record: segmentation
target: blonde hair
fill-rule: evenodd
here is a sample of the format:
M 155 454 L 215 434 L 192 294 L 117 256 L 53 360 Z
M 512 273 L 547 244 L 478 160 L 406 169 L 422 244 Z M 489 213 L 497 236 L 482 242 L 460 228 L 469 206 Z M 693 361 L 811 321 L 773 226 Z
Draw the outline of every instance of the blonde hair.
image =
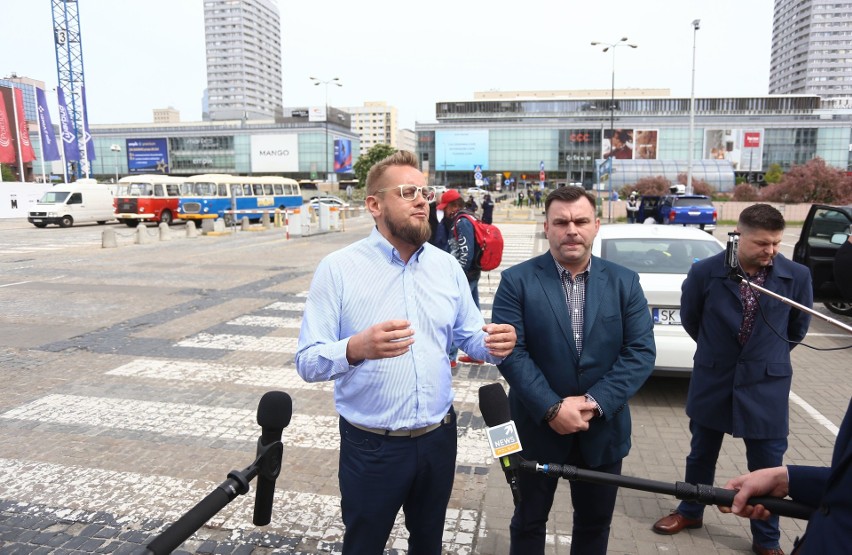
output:
M 381 160 L 372 166 L 367 174 L 366 183 L 367 195 L 375 194 L 375 191 L 379 189 L 378 183 L 388 168 L 395 166 L 409 166 L 419 170 L 417 157 L 413 152 L 404 150 L 399 150 L 391 155 Z

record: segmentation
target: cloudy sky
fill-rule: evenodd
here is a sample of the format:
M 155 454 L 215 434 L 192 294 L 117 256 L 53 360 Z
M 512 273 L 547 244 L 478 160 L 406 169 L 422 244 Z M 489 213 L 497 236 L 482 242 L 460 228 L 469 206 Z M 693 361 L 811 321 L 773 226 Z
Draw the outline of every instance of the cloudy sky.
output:
M 340 78 L 343 88 L 329 87 L 329 105 L 354 106 L 381 99 L 398 108 L 402 127 L 413 128 L 416 121 L 433 121 L 436 101 L 471 100 L 475 91 L 504 90 L 610 89 L 614 58 L 589 42 L 613 43 L 625 36 L 639 48 L 617 47 L 615 57 L 616 88 L 665 88 L 674 96 L 690 96 L 694 18 L 702 21 L 697 36 L 695 96 L 767 95 L 773 9 L 772 0 L 610 0 L 602 2 L 568 0 L 392 2 L 388 0 L 295 2 L 278 0 L 282 25 L 282 58 L 285 107 L 323 105 L 324 88 L 313 86 L 308 77 Z M 79 0 L 87 94 L 91 124 L 152 122 L 152 109 L 169 106 L 180 110 L 182 121 L 200 121 L 202 92 L 206 85 L 203 0 Z M 3 1 L 4 29 L 0 36 L 0 77 L 15 73 L 44 81 L 49 89 L 57 84 L 50 1 L 46 0 Z

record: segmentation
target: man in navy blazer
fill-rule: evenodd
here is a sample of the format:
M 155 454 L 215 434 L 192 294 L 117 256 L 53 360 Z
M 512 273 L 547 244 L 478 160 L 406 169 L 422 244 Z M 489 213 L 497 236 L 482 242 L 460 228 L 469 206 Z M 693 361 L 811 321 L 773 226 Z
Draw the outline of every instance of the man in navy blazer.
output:
M 504 271 L 493 302 L 492 322 L 512 324 L 517 332 L 516 348 L 498 367 L 510 386 L 510 407 L 526 459 L 571 465 L 620 475 L 622 460 L 630 449 L 631 422 L 627 403 L 653 371 L 656 353 L 653 335 L 653 322 L 636 272 L 591 255 L 592 244 L 601 222 L 595 216 L 595 197 L 578 187 L 562 187 L 550 193 L 545 202 L 546 221 L 543 228 L 550 244 L 549 252 Z M 510 525 L 512 555 L 544 554 L 546 524 L 558 481 L 535 473 L 518 475 L 521 496 Z M 617 487 L 580 482 L 570 482 L 574 514 L 571 553 L 606 554 Z
M 733 479 L 726 484 L 724 488 L 739 490 L 730 509 L 734 514 L 755 519 L 766 519 L 770 513 L 761 505 L 753 506 L 745 504 L 750 497 L 768 495 L 778 497 L 790 496 L 794 500 L 813 507 L 815 512 L 810 518 L 804 535 L 797 545 L 796 555 L 817 555 L 848 552 L 852 543 L 852 465 L 852 402 L 850 402 L 836 441 L 830 467 L 790 466 L 759 470 Z
M 685 481 L 694 484 L 713 484 L 716 464 L 725 433 L 744 439 L 749 470 L 780 466 L 787 448 L 789 397 L 793 370 L 789 352 L 806 334 L 811 319 L 808 314 L 750 288 L 747 281 L 808 307 L 813 305 L 811 277 L 807 267 L 791 261 L 778 252 L 786 224 L 780 212 L 769 204 L 755 204 L 742 211 L 736 229 L 740 234 L 738 253 L 739 274 L 749 279 L 738 283 L 730 279 L 724 252 L 693 264 L 682 286 L 681 319 L 684 328 L 697 343 L 693 370 L 687 397 L 686 412 L 690 419 L 691 449 L 686 461 Z M 653 531 L 662 534 L 675 534 L 686 528 L 702 527 L 704 505 L 683 501 L 677 509 L 654 524 Z M 753 551 L 759 555 L 783 555 L 779 542 L 778 517 L 766 521 L 752 521 Z

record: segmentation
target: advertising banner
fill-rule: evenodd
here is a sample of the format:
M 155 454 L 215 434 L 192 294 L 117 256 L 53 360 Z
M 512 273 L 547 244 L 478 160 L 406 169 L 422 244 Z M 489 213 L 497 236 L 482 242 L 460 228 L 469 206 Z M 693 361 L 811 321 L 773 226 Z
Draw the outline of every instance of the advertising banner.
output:
M 167 139 L 163 138 L 156 138 L 152 139 L 126 139 L 127 164 L 129 173 L 156 173 L 165 174 L 169 173 L 169 161 Z
M 468 130 L 446 131 L 439 130 L 435 132 L 436 158 L 435 171 L 471 171 L 476 165 L 481 166 L 482 171 L 489 171 L 489 130 Z
M 309 122 L 324 122 L 327 120 L 326 109 L 323 105 L 322 107 L 310 107 L 308 115 Z
M 25 117 L 23 101 L 23 92 L 18 87 L 14 88 L 17 129 L 17 135 L 20 142 L 20 152 L 24 163 L 35 160 L 35 154 L 30 140 L 27 121 Z
M 80 152 L 77 138 L 68 109 L 63 90 L 57 87 L 59 111 L 60 127 L 65 159 L 67 162 L 80 160 Z
M 334 139 L 334 172 L 337 173 L 351 172 L 353 163 L 352 158 L 351 140 L 347 139 Z
M 86 99 L 85 88 L 81 86 L 81 92 L 83 112 L 83 121 L 84 129 L 83 138 L 85 142 L 86 154 L 86 158 L 89 162 L 96 159 L 93 139 L 90 133 L 88 121 L 87 104 Z
M 37 110 L 39 117 L 39 125 L 43 155 L 43 159 L 46 161 L 60 160 L 60 155 L 49 110 L 48 109 L 46 97 L 44 90 L 36 88 L 37 106 Z
M 285 134 L 283 135 L 252 135 L 251 140 L 251 172 L 299 172 L 298 139 L 298 134 Z
M 762 171 L 762 129 L 706 129 L 705 134 L 704 155 L 705 159 L 728 160 L 736 171 Z
M 610 130 L 604 130 L 602 145 L 603 158 L 606 159 L 612 157 L 616 159 L 633 159 L 634 145 L 634 129 L 618 129 Z
M 5 105 L 5 94 L 6 88 L 0 86 L 0 163 L 14 163 L 16 159 L 16 155 L 13 135 L 12 131 L 13 125 L 10 120 Z
M 657 160 L 658 130 L 641 130 L 637 129 L 634 133 L 634 145 L 633 150 L 635 159 Z

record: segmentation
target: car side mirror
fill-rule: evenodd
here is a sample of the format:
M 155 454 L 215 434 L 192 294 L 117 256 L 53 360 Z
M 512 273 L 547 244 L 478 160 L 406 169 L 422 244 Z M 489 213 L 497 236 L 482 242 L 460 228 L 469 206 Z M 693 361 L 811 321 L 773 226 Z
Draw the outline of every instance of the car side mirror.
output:
M 846 233 L 834 233 L 831 238 L 830 241 L 832 244 L 841 245 L 848 240 L 849 235 Z

